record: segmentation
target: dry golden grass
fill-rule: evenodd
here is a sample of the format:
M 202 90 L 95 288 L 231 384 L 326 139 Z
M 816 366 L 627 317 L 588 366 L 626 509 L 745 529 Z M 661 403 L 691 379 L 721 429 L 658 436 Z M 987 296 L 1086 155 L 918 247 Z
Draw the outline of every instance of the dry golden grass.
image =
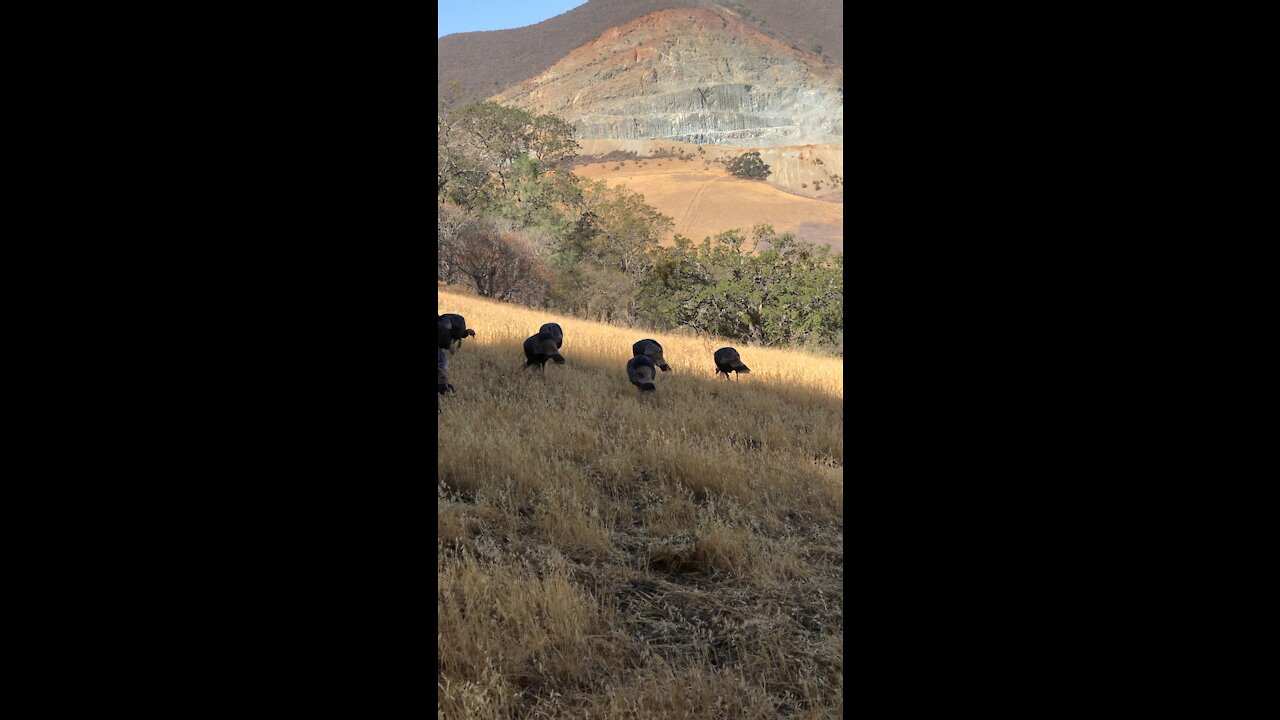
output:
M 581 177 L 605 181 L 611 187 L 622 185 L 644 196 L 645 202 L 674 220 L 662 243 L 669 246 L 676 233 L 697 241 L 737 227 L 748 234 L 757 223 L 771 224 L 779 233 L 791 233 L 802 240 L 830 246 L 835 251 L 843 251 L 843 204 L 814 199 L 811 189 L 817 180 L 825 184 L 827 196 L 836 191 L 825 174 L 842 172 L 842 156 L 829 150 L 833 146 L 810 146 L 758 149 L 775 174 L 768 183 L 733 177 L 723 165 L 707 162 L 712 156 L 728 161 L 746 149 L 710 146 L 706 155 L 696 155 L 697 145 L 648 141 L 649 146 L 675 147 L 695 156 L 692 161 L 670 157 L 655 159 L 645 157 L 635 160 L 580 165 L 573 170 Z M 827 159 L 823 165 L 812 164 L 815 148 L 828 149 L 822 153 Z M 608 141 L 582 141 L 601 148 Z M 629 150 L 639 141 L 632 141 L 624 146 Z M 810 189 L 801 189 L 802 182 Z
M 458 394 L 441 399 L 438 471 L 438 718 L 839 718 L 842 708 L 843 377 L 841 360 L 738 345 L 752 372 L 736 382 L 715 379 L 712 352 L 730 342 L 617 328 L 493 302 L 442 288 L 438 293 L 439 312 L 461 313 L 476 333 L 451 360 L 449 372 Z M 656 393 L 642 396 L 624 374 L 632 343 L 647 336 L 662 342 L 672 372 L 658 374 Z M 553 320 L 564 328 L 566 365 L 523 371 L 522 341 Z

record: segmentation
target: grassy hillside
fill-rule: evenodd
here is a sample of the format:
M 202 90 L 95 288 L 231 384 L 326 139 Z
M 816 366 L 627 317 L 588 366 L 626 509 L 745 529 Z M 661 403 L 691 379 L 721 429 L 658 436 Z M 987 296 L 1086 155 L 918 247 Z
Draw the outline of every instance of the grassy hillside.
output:
M 463 314 L 476 333 L 451 360 L 450 375 L 458 394 L 442 398 L 438 426 L 438 716 L 443 718 L 558 717 L 625 718 L 838 718 L 842 713 L 843 378 L 841 360 L 738 346 L 752 373 L 735 382 L 713 378 L 712 352 L 730 342 L 616 328 L 503 304 L 440 289 L 437 312 Z M 656 393 L 642 396 L 624 375 L 632 343 L 647 336 L 661 341 L 672 372 L 659 374 Z M 522 341 L 551 320 L 563 325 L 565 366 L 548 366 L 544 375 L 523 369 Z

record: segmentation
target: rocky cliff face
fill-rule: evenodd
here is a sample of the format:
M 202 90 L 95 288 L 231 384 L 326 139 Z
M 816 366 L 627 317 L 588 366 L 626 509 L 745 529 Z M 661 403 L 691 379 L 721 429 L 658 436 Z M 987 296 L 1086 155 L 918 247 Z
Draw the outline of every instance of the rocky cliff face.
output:
M 761 146 L 843 142 L 843 70 L 813 53 L 795 49 L 751 27 L 731 11 L 719 9 L 660 10 L 610 30 L 572 52 L 540 74 L 504 90 L 490 99 L 540 113 L 553 113 L 573 122 L 581 138 L 620 139 L 666 139 L 692 143 Z

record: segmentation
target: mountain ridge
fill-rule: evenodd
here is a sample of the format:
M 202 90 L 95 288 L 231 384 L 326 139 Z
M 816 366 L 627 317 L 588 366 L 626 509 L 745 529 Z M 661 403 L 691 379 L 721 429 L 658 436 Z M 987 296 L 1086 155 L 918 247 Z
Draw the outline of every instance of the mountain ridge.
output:
M 740 2 L 716 2 L 712 0 L 590 0 L 586 4 L 536 24 L 514 29 L 450 34 L 438 39 L 437 98 L 448 97 L 457 102 L 469 102 L 481 99 L 543 71 L 577 48 L 591 41 L 609 29 L 661 9 L 728 7 L 766 33 L 795 48 L 817 49 L 835 64 L 843 66 L 843 6 L 836 0 L 744 0 Z M 457 82 L 457 90 L 450 90 L 450 84 Z
M 512 85 L 488 99 L 499 103 L 515 105 L 540 114 L 551 113 L 574 123 L 578 138 L 653 139 L 705 144 L 761 146 L 843 142 L 843 69 L 812 51 L 796 49 L 746 22 L 740 14 L 722 7 L 666 9 L 655 11 L 613 28 L 573 50 L 543 72 Z

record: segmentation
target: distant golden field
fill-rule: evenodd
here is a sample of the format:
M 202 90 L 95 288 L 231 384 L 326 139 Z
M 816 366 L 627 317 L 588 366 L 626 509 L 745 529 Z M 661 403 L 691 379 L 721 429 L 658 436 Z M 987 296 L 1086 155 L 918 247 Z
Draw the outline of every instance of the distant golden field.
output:
M 812 188 L 815 173 L 840 172 L 840 156 L 828 157 L 828 162 L 819 166 L 796 158 L 801 155 L 814 153 L 812 145 L 805 148 L 764 148 L 762 152 L 776 174 L 789 167 L 785 175 L 794 187 L 780 188 L 773 177 L 769 183 L 733 177 L 723 166 L 698 159 L 686 160 L 670 157 L 587 164 L 576 167 L 573 172 L 583 177 L 607 182 L 611 187 L 622 185 L 644 196 L 645 202 L 672 218 L 674 224 L 663 240 L 663 245 L 671 245 L 675 233 L 697 241 L 737 227 L 748 234 L 757 223 L 771 224 L 779 233 L 791 233 L 800 239 L 830 246 L 835 251 L 843 251 L 843 203 L 828 202 L 799 194 L 811 192 L 800 188 L 802 182 Z M 729 159 L 742 152 L 740 148 L 713 148 L 709 154 Z M 670 147 L 683 147 L 693 154 L 699 146 L 668 142 Z M 832 186 L 825 177 L 821 178 L 829 190 Z M 596 147 L 604 141 L 592 141 Z
M 438 476 L 438 718 L 821 718 L 841 716 L 843 617 L 843 381 L 841 360 L 734 343 L 752 372 L 737 381 L 716 379 L 711 354 L 728 341 L 612 327 L 439 289 L 438 313 L 461 313 L 476 332 L 450 360 L 449 374 L 458 394 L 440 398 Z M 631 344 L 648 336 L 660 341 L 673 372 L 657 374 L 657 393 L 642 395 L 625 377 Z M 547 321 L 563 326 L 565 365 L 523 370 L 522 342 Z

